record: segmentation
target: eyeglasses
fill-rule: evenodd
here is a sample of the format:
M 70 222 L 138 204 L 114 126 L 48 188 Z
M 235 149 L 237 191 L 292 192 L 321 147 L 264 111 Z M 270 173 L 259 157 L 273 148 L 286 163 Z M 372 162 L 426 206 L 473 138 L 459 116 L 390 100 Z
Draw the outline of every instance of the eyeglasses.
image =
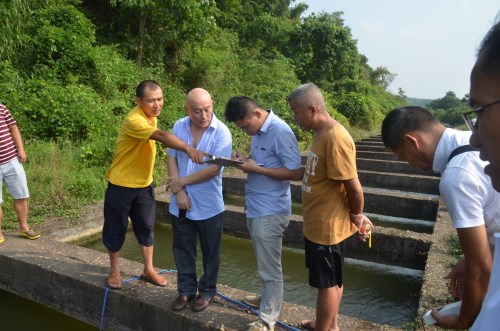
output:
M 500 103 L 500 100 L 498 100 L 486 105 L 467 112 L 462 113 L 462 115 L 467 125 L 471 131 L 476 131 L 478 127 L 478 123 L 477 114 L 480 112 L 484 111 L 485 109 L 497 104 Z

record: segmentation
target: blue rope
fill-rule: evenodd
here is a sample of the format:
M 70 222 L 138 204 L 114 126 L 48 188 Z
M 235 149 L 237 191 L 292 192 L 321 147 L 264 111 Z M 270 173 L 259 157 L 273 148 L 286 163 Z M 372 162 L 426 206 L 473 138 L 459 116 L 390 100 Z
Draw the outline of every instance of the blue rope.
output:
M 104 319 L 105 305 L 106 307 L 107 298 L 109 290 L 109 289 L 107 286 L 105 289 L 105 293 L 102 308 L 100 321 L 100 325 L 99 330 L 102 331 L 102 327 Z
M 217 291 L 216 294 L 225 300 L 243 308 L 250 311 L 253 315 L 258 315 L 258 311 L 249 306 L 242 302 L 233 299 Z M 100 320 L 100 326 L 99 330 L 102 331 L 102 327 L 104 320 L 104 316 L 105 308 L 109 291 L 109 289 L 106 285 L 105 291 Z M 278 321 L 275 323 L 286 330 L 297 331 L 301 331 L 298 329 L 293 327 Z M 136 280 L 140 280 L 142 278 L 139 276 L 133 277 L 126 280 L 122 280 L 122 285 Z M 177 273 L 177 270 L 171 269 L 169 270 L 163 269 L 158 271 L 158 274 L 165 273 Z
M 226 296 L 221 293 L 217 291 L 216 294 L 220 296 L 223 299 L 248 310 L 255 315 L 258 315 L 258 311 L 249 306 L 242 302 L 238 301 Z M 298 329 L 278 321 L 275 323 L 286 330 L 297 331 L 302 331 Z

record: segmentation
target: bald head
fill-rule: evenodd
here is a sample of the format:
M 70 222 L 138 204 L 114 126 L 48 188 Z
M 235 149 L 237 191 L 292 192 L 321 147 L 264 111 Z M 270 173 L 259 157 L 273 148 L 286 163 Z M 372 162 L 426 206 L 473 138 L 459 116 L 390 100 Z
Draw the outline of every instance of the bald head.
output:
M 203 88 L 199 88 L 197 87 L 189 91 L 186 97 L 186 107 L 191 107 L 196 104 L 199 103 L 208 102 L 212 102 L 212 98 L 209 92 Z
M 209 92 L 202 88 L 194 88 L 187 93 L 185 105 L 185 110 L 191 121 L 190 120 L 191 129 L 194 130 L 198 129 L 200 130 L 204 130 L 208 128 L 211 122 L 213 114 L 213 103 L 212 98 Z

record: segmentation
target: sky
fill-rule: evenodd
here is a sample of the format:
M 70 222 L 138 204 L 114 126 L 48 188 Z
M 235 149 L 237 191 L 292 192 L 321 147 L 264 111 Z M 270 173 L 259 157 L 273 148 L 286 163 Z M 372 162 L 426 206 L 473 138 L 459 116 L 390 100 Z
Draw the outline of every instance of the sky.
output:
M 345 25 L 350 28 L 353 38 L 357 40 L 359 52 L 368 58 L 368 64 L 373 68 L 381 66 L 398 75 L 388 89 L 396 95 L 401 87 L 407 97 L 430 99 L 443 98 L 448 91 L 453 91 L 460 99 L 469 92 L 469 84 L 470 72 L 475 62 L 477 50 L 485 34 L 494 23 L 500 8 L 500 0 L 296 0 L 292 5 L 302 2 L 310 6 L 305 14 L 342 11 Z

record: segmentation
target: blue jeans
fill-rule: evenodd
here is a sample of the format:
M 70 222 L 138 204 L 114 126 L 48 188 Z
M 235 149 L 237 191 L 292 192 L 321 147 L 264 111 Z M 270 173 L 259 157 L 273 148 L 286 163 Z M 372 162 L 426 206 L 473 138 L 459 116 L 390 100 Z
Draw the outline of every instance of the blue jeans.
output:
M 220 261 L 221 243 L 223 228 L 223 212 L 206 220 L 198 220 L 194 221 L 187 218 L 185 210 L 179 210 L 179 218 L 172 215 L 173 239 L 173 254 L 177 269 L 177 273 L 178 291 L 180 295 L 193 296 L 198 290 L 200 297 L 211 297 L 215 295 Z M 204 274 L 197 281 L 196 268 L 197 244 L 199 238 L 203 260 L 203 266 Z
M 247 226 L 252 239 L 252 243 L 257 262 L 258 272 L 263 286 L 261 294 L 261 302 L 259 312 L 259 318 L 268 324 L 271 328 L 274 327 L 280 313 L 283 299 L 283 279 L 281 259 L 282 243 L 283 234 L 289 223 L 290 216 L 280 215 L 271 215 L 257 218 L 249 218 L 247 221 Z

